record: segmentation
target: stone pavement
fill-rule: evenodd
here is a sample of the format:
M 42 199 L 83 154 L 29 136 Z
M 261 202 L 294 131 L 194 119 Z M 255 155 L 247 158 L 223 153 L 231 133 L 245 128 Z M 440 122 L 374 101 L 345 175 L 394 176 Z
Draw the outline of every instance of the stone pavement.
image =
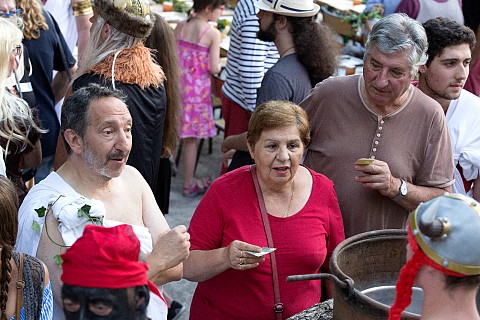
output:
M 191 218 L 196 207 L 201 199 L 201 196 L 190 198 L 183 197 L 182 193 L 183 187 L 183 175 L 181 161 L 180 162 L 177 175 L 172 178 L 172 182 L 170 198 L 170 207 L 169 214 L 166 215 L 166 219 L 171 228 L 181 224 L 188 226 Z M 208 154 L 208 138 L 204 143 L 197 168 L 196 175 L 198 177 L 208 176 L 216 179 L 220 173 L 222 154 L 220 150 L 220 145 L 223 140 L 223 134 L 220 134 L 213 138 L 213 146 L 212 154 Z M 193 294 L 196 284 L 183 279 L 177 282 L 170 283 L 164 286 L 165 289 L 171 297 L 184 305 L 187 309 L 178 320 L 185 320 L 189 319 L 189 309 Z

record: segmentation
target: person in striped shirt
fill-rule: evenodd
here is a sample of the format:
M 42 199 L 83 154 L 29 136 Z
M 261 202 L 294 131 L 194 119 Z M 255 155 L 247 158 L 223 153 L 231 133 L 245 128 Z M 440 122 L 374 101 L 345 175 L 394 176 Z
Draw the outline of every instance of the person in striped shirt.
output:
M 255 0 L 239 0 L 235 9 L 231 28 L 230 45 L 227 57 L 226 74 L 226 79 L 222 89 L 222 114 L 225 120 L 225 126 L 224 137 L 231 135 L 238 134 L 247 131 L 248 123 L 251 112 L 255 111 L 257 90 L 260 86 L 263 79 L 264 74 L 275 64 L 279 57 L 278 52 L 274 43 L 262 41 L 257 38 L 257 33 L 259 29 L 258 19 L 256 15 L 257 11 L 254 5 Z

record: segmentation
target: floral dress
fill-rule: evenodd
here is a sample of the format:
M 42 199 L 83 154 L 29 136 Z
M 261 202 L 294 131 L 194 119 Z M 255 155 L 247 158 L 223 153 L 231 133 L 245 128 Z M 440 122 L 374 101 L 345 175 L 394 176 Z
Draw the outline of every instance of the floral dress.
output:
M 200 45 L 201 40 L 210 27 L 209 25 L 202 33 L 199 38 L 197 43 L 188 42 L 182 39 L 183 28 L 181 31 L 177 43 L 178 56 L 181 73 L 182 109 L 180 123 L 180 130 L 179 134 L 181 138 L 195 137 L 196 138 L 208 138 L 216 135 L 216 130 L 213 115 L 213 111 L 211 99 L 211 83 L 210 70 L 209 47 Z

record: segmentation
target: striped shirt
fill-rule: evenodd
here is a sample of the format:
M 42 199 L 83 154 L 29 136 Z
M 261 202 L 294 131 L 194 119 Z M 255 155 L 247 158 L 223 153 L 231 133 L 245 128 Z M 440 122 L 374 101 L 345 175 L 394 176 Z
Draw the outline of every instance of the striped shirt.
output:
M 50 320 L 52 319 L 53 311 L 53 297 L 51 285 L 50 280 L 47 285 L 44 289 L 43 293 L 42 308 L 39 320 Z M 20 320 L 32 320 L 30 319 L 26 319 L 25 313 L 24 312 L 24 308 L 22 307 L 20 311 Z M 12 316 L 9 320 L 14 320 L 16 316 Z
M 258 19 L 256 15 L 256 10 L 254 6 L 254 0 L 239 0 L 235 8 L 231 31 L 229 51 L 227 56 L 226 75 L 226 80 L 222 88 L 222 93 L 229 99 L 248 111 L 252 112 L 256 106 L 256 98 L 257 90 L 260 86 L 264 75 L 268 70 L 278 59 L 278 53 L 274 43 L 261 41 L 257 39 L 257 31 L 259 30 Z

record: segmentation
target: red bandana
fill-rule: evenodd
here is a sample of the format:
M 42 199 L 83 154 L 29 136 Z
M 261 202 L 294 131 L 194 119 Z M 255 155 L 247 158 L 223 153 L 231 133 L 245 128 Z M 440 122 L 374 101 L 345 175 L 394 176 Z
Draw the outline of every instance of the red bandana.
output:
M 62 266 L 63 272 L 61 279 L 65 284 L 91 288 L 99 288 L 118 289 L 144 285 L 148 283 L 146 271 L 147 271 L 147 264 L 139 261 L 140 243 L 131 226 L 125 224 L 110 228 L 91 225 L 87 225 L 82 236 L 62 256 L 63 262 Z

